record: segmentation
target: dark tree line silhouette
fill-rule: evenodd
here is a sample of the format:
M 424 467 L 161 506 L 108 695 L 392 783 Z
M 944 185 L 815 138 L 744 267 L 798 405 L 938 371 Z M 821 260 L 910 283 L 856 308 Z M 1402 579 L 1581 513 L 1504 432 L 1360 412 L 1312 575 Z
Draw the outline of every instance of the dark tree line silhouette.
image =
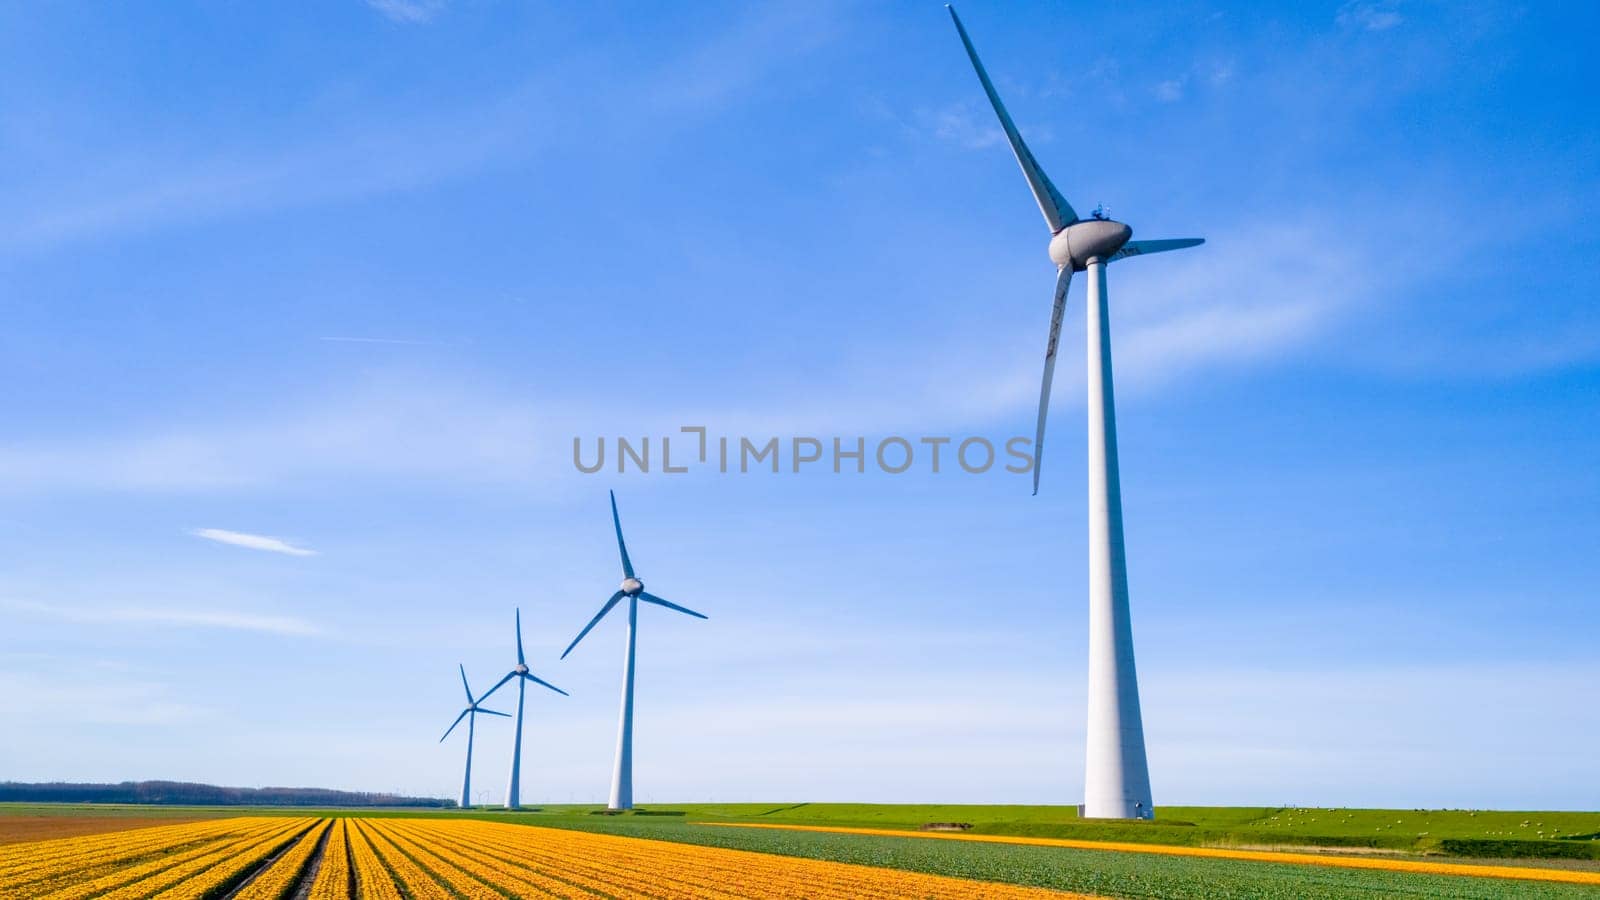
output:
M 164 781 L 123 782 L 116 784 L 72 783 L 24 783 L 0 781 L 0 802 L 50 802 L 249 806 L 412 807 L 455 807 L 456 801 L 429 797 L 413 797 L 386 793 L 352 792 L 315 788 L 268 787 L 260 788 L 223 787 L 204 784 Z

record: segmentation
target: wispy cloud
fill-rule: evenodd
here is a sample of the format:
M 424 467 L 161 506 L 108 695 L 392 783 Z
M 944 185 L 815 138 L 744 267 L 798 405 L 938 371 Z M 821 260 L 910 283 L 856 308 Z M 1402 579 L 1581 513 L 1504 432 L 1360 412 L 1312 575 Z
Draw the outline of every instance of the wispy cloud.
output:
M 391 20 L 406 24 L 424 24 L 434 19 L 446 6 L 445 0 L 365 0 L 367 5 Z
M 10 225 L 0 230 L 0 243 L 22 248 L 48 248 L 75 241 L 225 217 L 363 197 L 425 185 L 470 169 L 509 146 L 519 120 L 514 116 L 476 118 L 470 114 L 447 127 L 374 125 L 346 129 L 342 136 L 327 141 L 319 138 L 265 152 L 253 149 L 181 159 L 99 160 L 93 174 L 34 202 L 14 201 L 6 206 Z
M 1392 267 L 1381 280 L 1374 271 L 1350 267 L 1342 250 L 1329 244 L 1327 234 L 1349 234 L 1333 222 L 1309 217 L 1305 220 L 1279 219 L 1257 228 L 1211 234 L 1208 244 L 1197 249 L 1113 264 L 1109 276 L 1118 385 L 1134 395 L 1194 372 L 1267 364 L 1299 350 L 1307 350 L 1348 324 L 1350 312 L 1411 287 L 1427 270 Z M 828 426 L 889 429 L 943 424 L 1026 421 L 1016 414 L 1032 408 L 1038 397 L 1044 329 L 1041 321 L 1005 335 L 994 334 L 975 352 L 971 335 L 919 336 L 920 352 L 933 363 L 910 370 L 889 364 L 852 373 L 851 382 L 873 384 L 873 396 L 856 399 L 846 390 L 835 391 L 826 405 L 782 404 L 794 431 L 827 433 Z M 1082 403 L 1084 374 L 1081 364 L 1061 364 L 1056 369 L 1053 400 L 1061 408 Z M 1079 353 L 1085 279 L 1075 278 L 1068 306 L 1073 320 L 1064 338 L 1070 355 Z M 1038 275 L 1039 293 L 1044 296 L 1052 272 Z
M 8 600 L 0 602 L 0 607 L 15 612 L 61 620 L 84 625 L 142 625 L 156 627 L 197 628 L 255 632 L 287 636 L 317 636 L 325 633 L 321 627 L 298 617 L 261 614 L 241 611 L 178 609 L 132 605 L 88 607 Z
M 987 109 L 978 110 L 971 103 L 958 103 L 941 109 L 919 113 L 918 117 L 923 129 L 939 140 L 956 144 L 967 149 L 980 149 L 995 145 L 1005 140 L 1004 132 L 995 121 L 993 114 Z
M 396 345 L 417 346 L 424 346 L 433 345 L 433 342 L 419 340 L 375 337 L 343 336 L 321 336 L 316 339 L 323 342 Z
M 1367 0 L 1353 0 L 1344 5 L 1337 14 L 1336 21 L 1338 26 L 1369 31 L 1386 31 L 1402 23 L 1403 18 L 1396 8 L 1396 3 Z
M 983 99 L 980 91 L 978 100 L 963 100 L 936 107 L 919 108 L 907 113 L 882 103 L 869 103 L 868 110 L 874 116 L 892 122 L 908 141 L 917 144 L 938 141 L 967 150 L 981 150 L 1005 144 L 1006 138 L 991 107 Z M 1055 138 L 1049 122 L 1028 121 L 1018 125 L 1030 147 L 1047 145 Z
M 330 477 L 370 480 L 416 478 L 464 483 L 530 484 L 571 451 L 562 443 L 575 433 L 566 420 L 521 399 L 508 399 L 491 390 L 407 380 L 325 391 L 315 399 L 298 398 L 240 414 L 181 426 L 156 421 L 145 430 L 87 438 L 0 446 L 0 491 L 87 490 L 179 492 L 243 490 L 309 478 Z
M 1016 423 L 1037 400 L 1043 319 L 1023 329 L 991 334 L 976 352 L 971 333 L 918 333 L 904 338 L 929 365 L 905 368 L 894 350 L 872 353 L 795 395 L 782 385 L 754 386 L 741 398 L 687 414 L 675 409 L 598 407 L 582 396 L 534 401 L 479 384 L 405 380 L 360 385 L 199 424 L 152 423 L 148 431 L 0 446 L 0 491 L 100 490 L 146 492 L 246 491 L 325 477 L 372 483 L 400 480 L 557 490 L 576 481 L 570 461 L 572 435 L 615 434 L 619 422 L 629 422 L 629 434 L 668 434 L 687 421 L 704 422 L 723 433 L 851 435 L 903 429 Z M 1263 364 L 1323 337 L 1346 322 L 1348 311 L 1411 285 L 1420 274 L 1397 265 L 1384 272 L 1347 265 L 1351 247 L 1331 244 L 1327 235 L 1353 233 L 1336 222 L 1275 220 L 1260 228 L 1217 234 L 1204 248 L 1115 264 L 1111 276 L 1119 384 L 1136 391 L 1205 368 Z M 1081 403 L 1082 366 L 1058 366 L 1054 395 L 1063 406 Z M 1075 323 L 1082 323 L 1083 281 L 1075 280 L 1071 302 Z M 1037 291 L 1045 297 L 1052 272 L 1041 267 Z
M 418 481 L 556 491 L 581 482 L 570 464 L 573 435 L 615 434 L 623 421 L 629 434 L 667 434 L 686 422 L 704 422 L 721 433 L 842 435 L 875 434 L 898 429 L 1002 426 L 1012 430 L 1038 400 L 1043 319 L 975 341 L 971 332 L 918 332 L 830 373 L 798 395 L 782 385 L 756 386 L 709 409 L 618 408 L 580 395 L 534 401 L 491 386 L 437 379 L 386 381 L 328 392 L 206 423 L 152 423 L 150 431 L 0 445 L 0 492 L 84 490 L 179 492 L 243 491 L 329 477 L 370 484 Z M 1469 242 L 1426 259 L 1410 256 L 1383 269 L 1348 265 L 1350 255 L 1381 255 L 1380 236 L 1411 244 L 1443 230 L 1432 214 L 1393 218 L 1387 234 L 1368 238 L 1334 218 L 1310 214 L 1267 220 L 1258 227 L 1211 233 L 1204 248 L 1116 263 L 1111 276 L 1118 384 L 1132 396 L 1193 372 L 1269 364 L 1291 352 L 1312 352 L 1353 321 L 1353 312 L 1413 290 L 1416 284 L 1475 250 Z M 1058 366 L 1054 395 L 1060 409 L 1082 403 L 1082 366 Z M 1073 329 L 1082 329 L 1083 281 L 1072 285 Z M 913 350 L 929 364 L 907 368 L 896 361 Z M 1052 272 L 1040 267 L 1036 290 L 1045 297 Z
M 302 557 L 316 555 L 317 551 L 295 546 L 281 539 L 272 537 L 212 528 L 203 528 L 190 532 L 195 536 L 209 540 L 238 547 Z
M 1157 100 L 1167 103 L 1176 102 L 1184 98 L 1186 78 L 1167 79 L 1157 84 L 1153 90 L 1154 95 Z
M 701 116 L 744 95 L 775 71 L 793 64 L 830 40 L 839 28 L 839 15 L 834 2 L 792 4 L 750 5 L 728 26 L 657 68 L 643 71 L 628 90 L 642 99 L 642 111 L 671 118 L 676 126 L 680 116 Z
M 1269 358 L 1308 341 L 1337 324 L 1343 311 L 1371 300 L 1380 286 L 1373 278 L 1348 266 L 1343 258 L 1327 246 L 1324 227 L 1280 222 L 1264 228 L 1216 236 L 1205 247 L 1164 258 L 1130 261 L 1114 267 L 1116 279 L 1129 288 L 1120 292 L 1117 364 L 1135 382 L 1157 383 L 1206 365 L 1248 362 Z
M 1592 733 L 1600 718 L 1580 697 L 1597 673 L 1593 663 L 1475 661 L 1469 664 L 1353 665 L 1296 671 L 1277 666 L 1269 672 L 1211 667 L 1201 670 L 1152 671 L 1145 697 L 1153 755 L 1183 778 L 1170 789 L 1190 802 L 1305 802 L 1412 807 L 1550 804 L 1580 810 L 1595 802 L 1596 792 L 1583 775 L 1590 758 L 1576 743 L 1557 738 L 1549 723 L 1558 720 L 1566 733 Z M 1506 768 L 1540 774 L 1508 782 L 1496 778 Z M 1585 787 L 1576 795 L 1558 793 L 1578 783 Z
M 1360 234 L 1338 217 L 1309 212 L 1296 216 L 1262 217 L 1258 226 L 1211 232 L 1204 247 L 1113 264 L 1109 276 L 1118 386 L 1132 399 L 1195 373 L 1236 371 L 1275 364 L 1287 358 L 1325 355 L 1337 337 L 1361 326 L 1363 313 L 1380 313 L 1388 302 L 1399 303 L 1440 272 L 1453 269 L 1479 249 L 1469 241 L 1427 257 L 1397 260 L 1383 270 L 1349 266 L 1350 245 L 1330 241 L 1328 236 Z M 828 428 L 883 429 L 1018 422 L 1037 403 L 1045 323 L 1024 322 L 1023 328 L 989 334 L 978 350 L 970 333 L 918 336 L 919 351 L 930 363 L 911 370 L 888 363 L 851 373 L 849 383 L 872 384 L 871 394 L 834 390 L 826 406 L 809 407 L 804 401 L 780 404 L 798 433 L 828 433 Z M 1085 280 L 1081 275 L 1073 282 L 1065 340 L 1070 360 L 1057 366 L 1052 401 L 1060 408 L 1081 405 L 1084 395 L 1080 350 Z M 1405 244 L 1421 244 L 1452 220 L 1447 209 L 1393 217 L 1389 237 Z M 1383 251 L 1375 238 L 1360 237 L 1355 252 L 1376 255 Z M 1594 345 L 1592 341 L 1574 341 L 1567 350 L 1574 354 Z M 1037 275 L 1039 294 L 1045 294 L 1051 272 Z M 1351 354 L 1341 347 L 1338 358 L 1350 364 Z
M 640 130 L 682 127 L 738 99 L 782 66 L 796 63 L 831 38 L 837 27 L 826 4 L 799 4 L 751 13 L 653 67 L 637 69 L 637 78 L 622 85 L 585 77 L 580 66 L 593 65 L 614 71 L 616 64 L 603 59 L 557 60 L 522 83 L 495 95 L 428 108 L 407 105 L 399 115 L 371 114 L 366 105 L 334 110 L 330 116 L 278 122 L 281 137 L 264 128 L 223 142 L 210 135 L 186 145 L 180 140 L 142 145 L 116 145 L 77 158 L 51 159 L 55 169 L 0 201 L 0 249 L 47 250 L 67 243 L 412 190 L 468 174 L 494 161 L 536 155 L 571 132 L 556 123 L 582 116 L 587 140 L 597 139 L 594 128 L 616 129 L 609 140 L 625 142 Z M 368 6 L 398 22 L 427 22 L 445 8 L 444 0 L 369 0 Z M 597 124 L 592 121 L 595 109 L 618 111 L 616 119 Z M 575 89 L 592 81 L 600 87 Z
M 209 710 L 183 699 L 167 684 L 128 677 L 99 663 L 86 666 L 81 661 L 74 665 L 53 667 L 44 671 L 0 671 L 0 716 L 11 722 L 27 721 L 31 726 L 65 723 L 73 727 L 89 725 L 131 726 L 170 726 L 204 716 Z M 114 671 L 117 677 L 106 677 Z

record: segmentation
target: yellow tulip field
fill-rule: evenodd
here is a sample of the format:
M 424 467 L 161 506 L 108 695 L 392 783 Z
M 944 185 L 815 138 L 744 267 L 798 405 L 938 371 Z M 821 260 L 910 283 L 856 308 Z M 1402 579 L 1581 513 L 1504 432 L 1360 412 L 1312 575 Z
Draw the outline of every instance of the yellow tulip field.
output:
M 373 898 L 380 900 L 493 900 L 528 897 L 769 898 L 1062 898 L 1075 896 L 1054 891 L 851 864 L 617 836 L 471 820 L 383 818 L 242 817 L 0 846 L 0 897 L 33 900 L 81 900 L 153 898 L 246 898 L 250 900 Z

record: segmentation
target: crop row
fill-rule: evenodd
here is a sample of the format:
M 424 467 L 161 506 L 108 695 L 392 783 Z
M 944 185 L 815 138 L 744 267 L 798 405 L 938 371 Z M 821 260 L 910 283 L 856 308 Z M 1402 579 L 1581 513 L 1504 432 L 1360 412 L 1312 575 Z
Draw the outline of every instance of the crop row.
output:
M 163 871 L 154 877 L 142 879 L 100 896 L 100 900 L 141 900 L 158 893 L 165 900 L 204 900 L 217 896 L 256 869 L 265 861 L 305 832 L 311 824 L 311 820 L 295 819 L 288 825 Z
M 204 822 L 16 844 L 0 849 L 0 884 L 20 884 L 72 866 L 85 867 L 92 865 L 137 859 L 156 853 L 169 853 L 182 847 L 220 838 L 239 829 L 239 819 Z
M 74 839 L 77 853 L 49 853 L 30 866 L 22 866 L 0 875 L 0 897 L 59 900 L 85 900 L 92 897 L 146 896 L 135 886 L 173 884 L 226 860 L 249 853 L 264 842 L 287 837 L 291 831 L 309 826 L 310 819 L 242 818 L 223 820 L 223 826 L 210 822 L 159 830 L 168 832 L 165 843 L 129 842 L 111 834 Z
M 292 892 L 300 883 L 310 865 L 314 862 L 333 820 L 323 820 L 315 826 L 305 831 L 300 838 L 234 896 L 234 900 L 281 900 Z
M 308 894 L 309 900 L 342 900 L 350 896 L 352 882 L 354 874 L 351 862 L 348 829 L 350 820 L 340 819 L 333 823 L 316 867 L 316 873 Z
M 408 897 L 497 900 L 501 898 L 613 896 L 690 900 L 701 898 L 947 898 L 1062 898 L 1068 896 L 1054 891 L 988 882 L 972 881 L 898 870 L 622 837 L 469 820 L 371 819 L 361 820 L 362 853 L 371 853 L 368 870 L 360 875 L 361 897 L 387 895 L 367 890 L 383 879 L 376 866 L 382 866 Z

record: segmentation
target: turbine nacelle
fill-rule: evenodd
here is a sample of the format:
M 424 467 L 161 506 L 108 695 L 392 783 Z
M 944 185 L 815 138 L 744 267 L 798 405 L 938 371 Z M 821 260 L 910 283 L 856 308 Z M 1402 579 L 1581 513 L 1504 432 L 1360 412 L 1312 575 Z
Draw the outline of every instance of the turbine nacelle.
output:
M 643 592 L 644 588 L 643 582 L 635 577 L 629 576 L 621 582 L 620 589 L 623 594 L 629 596 L 635 596 Z
M 1087 219 L 1070 224 L 1055 234 L 1049 245 L 1049 255 L 1057 267 L 1077 272 L 1085 271 L 1090 262 L 1107 262 L 1128 243 L 1132 235 L 1131 227 L 1123 223 L 1108 219 Z
M 525 675 L 529 673 L 529 668 L 526 664 L 520 663 L 514 667 L 514 672 L 519 675 Z

